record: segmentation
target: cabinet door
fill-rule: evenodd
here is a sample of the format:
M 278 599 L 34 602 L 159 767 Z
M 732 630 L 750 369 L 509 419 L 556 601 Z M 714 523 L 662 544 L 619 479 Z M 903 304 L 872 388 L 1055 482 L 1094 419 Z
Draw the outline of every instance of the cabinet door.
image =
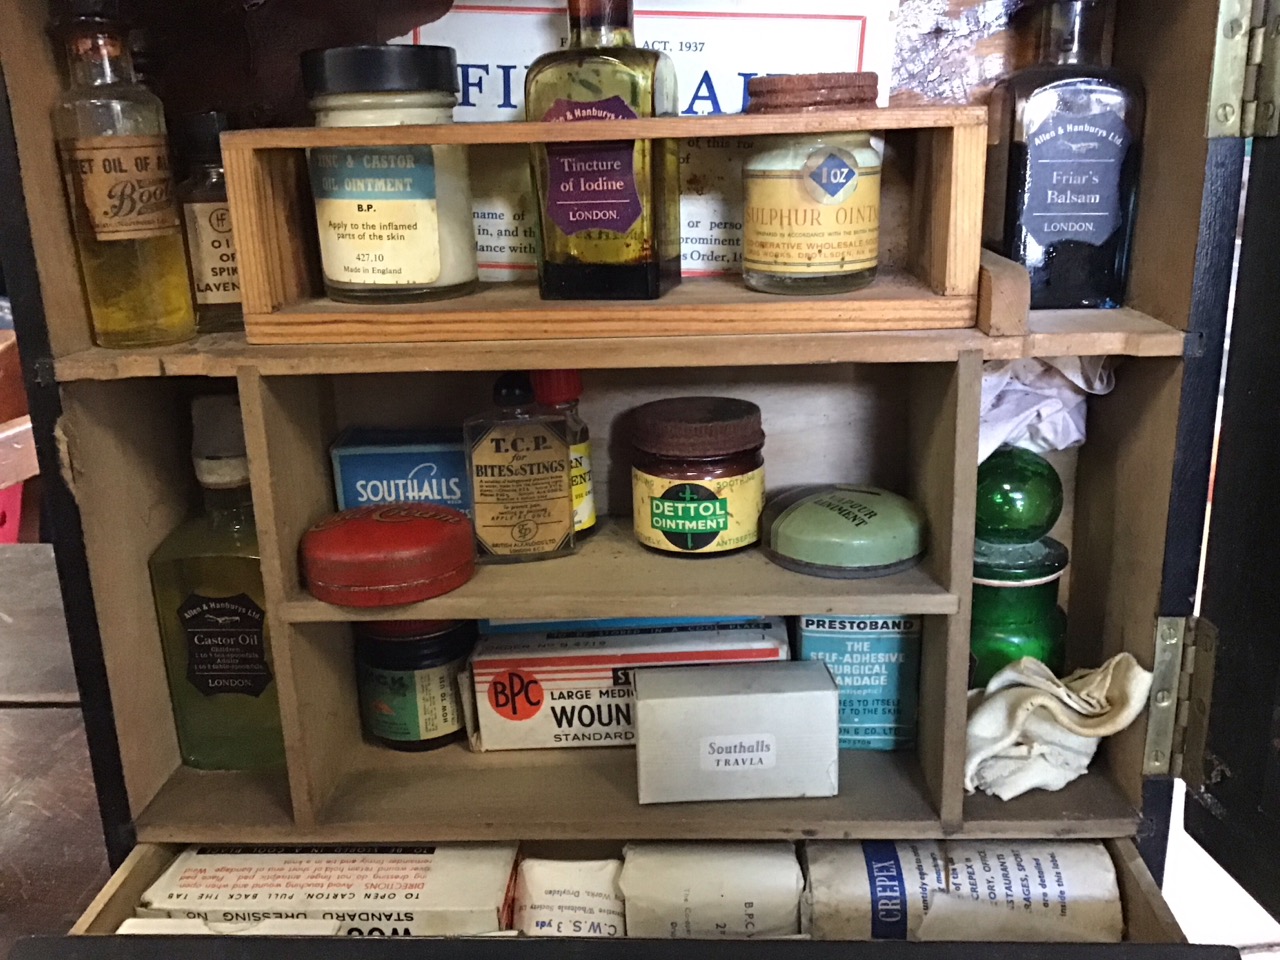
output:
M 1189 786 L 1185 817 L 1188 830 L 1268 911 L 1280 916 L 1280 747 L 1280 457 L 1280 274 L 1276 259 L 1280 244 L 1280 139 L 1256 139 L 1253 143 L 1223 405 L 1200 615 L 1209 629 L 1197 631 L 1196 671 L 1213 664 L 1212 696 L 1200 700 L 1207 705 L 1208 725 L 1196 724 L 1198 710 L 1193 700 L 1184 771 Z

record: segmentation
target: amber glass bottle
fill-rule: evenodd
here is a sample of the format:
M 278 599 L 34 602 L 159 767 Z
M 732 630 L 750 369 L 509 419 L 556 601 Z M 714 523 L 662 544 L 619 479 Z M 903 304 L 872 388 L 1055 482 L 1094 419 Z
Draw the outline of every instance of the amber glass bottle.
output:
M 58 24 L 58 32 L 65 42 L 69 87 L 54 109 L 54 120 L 95 342 L 104 347 L 128 348 L 180 342 L 194 336 L 196 329 L 181 223 L 175 198 L 161 101 L 136 80 L 116 4 L 110 0 L 72 0 L 70 16 Z
M 538 145 L 533 148 L 533 167 L 541 225 L 540 283 L 545 299 L 655 299 L 680 280 L 678 155 L 674 141 L 619 141 Z M 634 47 L 631 0 L 569 0 L 570 47 L 537 58 L 526 77 L 526 117 L 532 121 L 602 120 L 675 115 L 678 109 L 674 66 L 663 53 Z

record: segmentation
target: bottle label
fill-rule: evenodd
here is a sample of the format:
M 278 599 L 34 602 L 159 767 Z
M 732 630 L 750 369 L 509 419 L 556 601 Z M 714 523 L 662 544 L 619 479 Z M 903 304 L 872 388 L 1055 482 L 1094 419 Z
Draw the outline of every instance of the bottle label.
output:
M 239 303 L 241 299 L 235 248 L 228 205 L 224 202 L 201 202 L 184 204 L 183 210 L 196 302 L 200 304 L 216 304 Z
M 497 422 L 472 442 L 469 455 L 476 534 L 481 553 L 498 556 L 530 556 L 557 552 L 572 544 L 574 516 L 571 482 L 570 447 L 561 429 L 557 430 L 551 421 Z
M 627 141 L 584 143 L 554 143 L 545 145 L 548 170 L 547 218 L 567 235 L 572 236 L 590 230 L 604 230 L 626 234 L 642 216 L 643 207 L 637 186 L 634 166 L 635 142 Z M 559 99 L 543 116 L 544 121 L 554 122 L 635 119 L 638 115 L 619 95 L 604 100 L 581 102 Z
M 441 262 L 434 154 L 430 145 L 350 148 L 315 148 L 309 152 L 309 165 L 324 272 L 331 282 L 365 285 L 428 285 L 440 278 Z
M 187 680 L 204 696 L 235 693 L 257 697 L 267 690 L 273 679 L 266 652 L 266 636 L 263 610 L 245 593 L 223 598 L 215 598 L 192 593 L 179 608 L 178 613 L 187 641 Z
M 590 440 L 571 446 L 571 480 L 573 499 L 575 532 L 581 532 L 589 529 L 597 523 L 597 517 L 593 489 L 591 463 Z
M 1045 246 L 1065 239 L 1097 245 L 1105 243 L 1121 224 L 1120 195 L 1121 169 L 1133 137 L 1123 119 L 1111 111 L 1084 117 L 1067 112 L 1052 113 L 1027 134 L 1029 184 L 1021 224 L 1034 240 Z
M 632 468 L 634 533 L 639 541 L 649 547 L 674 553 L 717 553 L 749 546 L 759 540 L 759 520 L 765 501 L 764 469 L 760 468 L 741 475 L 710 480 L 688 481 L 657 477 Z
M 825 147 L 810 154 L 804 165 L 795 170 L 745 169 L 744 251 L 743 258 L 745 268 L 770 273 L 794 275 L 852 273 L 876 267 L 879 247 L 880 168 L 860 171 L 854 154 L 841 148 Z
M 64 144 L 62 151 L 68 185 L 76 202 L 82 204 L 97 241 L 134 240 L 173 234 L 180 226 L 165 138 L 161 136 L 101 136 L 75 139 Z
M 457 678 L 466 658 L 436 667 L 416 670 L 389 670 L 358 663 L 358 683 L 365 729 L 370 735 L 389 740 L 411 742 L 435 739 L 455 732 L 464 727 Z

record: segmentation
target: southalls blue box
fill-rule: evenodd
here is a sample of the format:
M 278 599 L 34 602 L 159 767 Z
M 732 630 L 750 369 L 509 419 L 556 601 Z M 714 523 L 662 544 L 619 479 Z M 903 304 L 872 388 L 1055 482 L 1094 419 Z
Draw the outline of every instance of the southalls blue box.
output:
M 470 487 L 461 432 L 456 430 L 418 431 L 352 428 L 340 434 L 331 449 L 336 497 L 339 509 L 394 502 L 422 502 L 451 507 L 471 515 Z
M 922 619 L 917 616 L 883 616 L 849 617 L 807 616 L 798 618 L 797 640 L 799 659 L 825 661 L 839 688 L 840 749 L 892 750 L 910 748 L 916 740 L 920 650 Z

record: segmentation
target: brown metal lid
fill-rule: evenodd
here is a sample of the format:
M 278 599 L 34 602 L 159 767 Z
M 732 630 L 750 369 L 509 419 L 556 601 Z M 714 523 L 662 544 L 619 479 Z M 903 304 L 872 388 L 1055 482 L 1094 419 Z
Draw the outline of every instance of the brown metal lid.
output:
M 748 81 L 749 103 L 745 112 L 755 114 L 814 110 L 866 108 L 875 106 L 878 93 L 878 75 L 873 72 L 854 73 L 824 73 L 755 77 Z
M 632 444 L 640 450 L 660 456 L 694 459 L 721 457 L 761 447 L 765 439 L 759 406 L 748 401 L 721 397 L 686 397 L 654 401 L 632 411 L 630 430 Z

